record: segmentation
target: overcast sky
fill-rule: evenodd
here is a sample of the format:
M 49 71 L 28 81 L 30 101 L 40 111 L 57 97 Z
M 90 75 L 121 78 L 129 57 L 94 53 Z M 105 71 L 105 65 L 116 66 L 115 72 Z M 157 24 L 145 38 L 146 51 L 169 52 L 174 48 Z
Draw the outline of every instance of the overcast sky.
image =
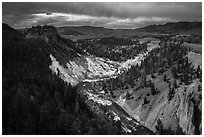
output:
M 188 21 L 202 21 L 202 3 L 166 3 L 148 3 L 150 2 L 140 3 L 137 2 L 133 3 L 96 3 L 78 3 L 60 3 L 47 3 L 49 2 L 41 3 L 5 3 L 5 1 L 2 5 L 2 18 L 3 22 L 8 24 L 15 28 L 25 27 L 29 27 L 33 25 L 51 24 L 55 26 L 71 26 L 75 25 L 79 26 L 83 25 L 96 26 L 102 26 L 108 28 L 136 28 L 146 26 L 152 24 L 162 24 L 167 22 Z

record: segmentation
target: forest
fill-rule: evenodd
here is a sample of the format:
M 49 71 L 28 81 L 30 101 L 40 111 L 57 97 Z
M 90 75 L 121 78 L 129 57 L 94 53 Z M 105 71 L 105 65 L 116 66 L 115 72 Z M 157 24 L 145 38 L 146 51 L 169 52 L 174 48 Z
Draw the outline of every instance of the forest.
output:
M 2 70 L 3 74 L 2 79 L 2 109 L 3 107 L 2 116 L 2 130 L 4 135 L 9 134 L 9 135 L 20 134 L 36 134 L 40 135 L 47 134 L 114 134 L 120 134 L 121 130 L 111 121 L 97 117 L 86 105 L 84 102 L 85 98 L 78 93 L 76 88 L 66 83 L 56 75 L 53 75 L 49 67 L 51 61 L 49 57 L 50 52 L 49 45 L 41 39 L 25 39 L 21 33 L 12 29 L 5 25 L 3 25 L 3 42 L 2 49 L 3 53 L 2 58 Z

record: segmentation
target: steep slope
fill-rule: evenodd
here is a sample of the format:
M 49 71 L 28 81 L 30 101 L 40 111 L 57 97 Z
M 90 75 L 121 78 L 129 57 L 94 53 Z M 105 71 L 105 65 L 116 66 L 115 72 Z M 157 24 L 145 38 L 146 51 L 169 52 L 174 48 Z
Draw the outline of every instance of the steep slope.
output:
M 109 70 L 105 73 L 103 67 L 100 67 L 101 62 L 97 60 L 105 60 L 98 58 L 90 58 L 88 62 L 90 63 L 89 67 L 93 75 L 89 75 L 83 82 L 93 82 L 91 86 L 87 86 L 87 83 L 83 85 L 85 89 L 96 92 L 95 95 L 90 94 L 86 94 L 89 99 L 98 102 L 107 102 L 111 103 L 111 101 L 100 100 L 99 94 L 103 94 L 114 102 L 121 106 L 129 115 L 158 134 L 201 134 L 201 130 L 202 126 L 201 121 L 201 105 L 202 107 L 201 81 L 199 77 L 195 76 L 199 65 L 201 66 L 201 55 L 190 52 L 186 53 L 185 49 L 176 42 L 174 43 L 167 35 L 166 42 L 164 36 L 156 37 L 164 42 L 162 43 L 154 38 L 147 38 L 139 39 L 141 43 L 144 43 L 150 41 L 147 51 L 137 55 L 135 58 L 129 59 L 123 62 L 114 62 L 108 61 L 107 67 L 108 66 L 114 66 L 113 69 L 106 69 Z M 171 33 L 190 34 L 194 33 L 200 35 L 201 27 L 201 23 L 199 22 L 192 23 L 188 22 L 180 22 L 176 23 L 168 23 L 164 25 L 153 25 L 137 30 L 142 32 L 159 33 Z M 118 79 L 123 79 L 120 81 L 124 81 L 123 76 L 117 74 L 123 74 L 132 75 L 127 72 L 133 65 L 138 65 L 141 70 L 141 78 L 126 81 L 120 85 Z M 107 45 L 112 45 L 108 42 L 109 38 L 105 38 L 97 42 Z M 150 85 L 143 86 L 144 77 L 147 77 L 146 80 Z M 150 61 L 148 68 L 143 67 L 148 64 L 148 61 Z M 115 87 L 121 87 L 121 89 L 115 90 Z M 164 81 L 165 74 L 168 80 Z M 139 88 L 133 84 L 140 85 Z M 154 66 L 161 66 L 155 69 Z M 147 75 L 148 71 L 152 74 Z M 149 54 L 148 53 L 152 50 L 154 51 Z M 144 61 L 147 56 L 148 60 Z M 182 67 L 183 72 L 181 72 L 181 65 Z M 159 45 L 163 45 L 163 47 L 157 46 Z M 103 61 L 106 65 L 107 61 Z M 186 79 L 191 79 L 190 82 Z M 178 70 L 177 74 L 174 73 Z M 158 47 L 158 50 L 154 50 Z M 152 83 L 155 86 L 151 86 Z M 109 42 L 114 42 L 114 40 Z
M 8 25 L 4 23 L 2 23 L 2 30 L 4 33 L 3 38 L 5 38 L 11 36 L 16 36 L 21 35 L 21 33 L 12 28 Z
M 90 81 L 88 82 L 102 80 L 107 78 L 116 77 L 117 75 L 122 73 L 130 68 L 130 67 L 141 63 L 142 60 L 147 56 L 149 52 L 155 48 L 159 47 L 159 41 L 155 41 L 153 42 L 148 44 L 147 51 L 143 52 L 139 54 L 133 58 L 122 62 L 111 61 L 107 59 L 96 57 L 89 55 L 82 55 L 78 54 L 79 57 L 77 57 L 71 61 L 72 60 L 67 60 L 66 64 L 63 66 L 67 67 L 63 67 L 53 55 L 49 55 L 52 61 L 52 63 L 50 67 L 54 73 L 58 74 L 59 72 L 60 77 L 73 85 L 75 85 L 81 81 Z M 58 58 L 59 60 L 62 58 Z
M 138 121 L 134 120 L 123 111 L 117 104 L 113 104 L 111 100 L 101 97 L 97 92 L 95 94 L 88 90 L 79 90 L 67 83 L 75 84 L 82 80 L 84 70 L 82 69 L 82 65 L 77 65 L 77 63 L 82 63 L 87 61 L 86 59 L 87 55 L 81 55 L 73 45 L 73 42 L 60 38 L 52 26 L 40 26 L 29 29 L 20 40 L 9 42 L 7 38 L 3 40 L 8 44 L 3 46 L 3 87 L 2 91 L 3 99 L 3 134 L 155 134 L 147 128 L 141 125 Z M 91 59 L 94 57 L 87 57 L 96 62 L 95 64 L 100 62 L 105 63 L 99 59 Z M 76 69 L 81 69 L 80 74 Z M 62 78 L 68 76 L 66 80 Z M 52 75 L 53 72 L 58 75 Z M 3 32 L 4 35 L 8 34 Z M 65 81 L 58 78 L 60 77 Z
M 18 31 L 16 31 L 16 30 L 12 28 L 8 25 L 4 23 L 2 23 L 2 32 L 4 32 L 4 35 L 2 35 L 2 44 L 3 42 L 2 46 L 4 46 L 9 45 L 6 43 L 10 40 L 10 42 L 15 41 L 20 41 L 22 38 L 22 34 Z M 6 41 L 7 39 L 8 41 Z
M 136 119 L 142 123 L 153 131 L 159 134 L 191 134 L 189 135 L 197 134 L 201 134 L 202 129 L 201 114 L 202 110 L 201 73 L 200 66 L 202 65 L 201 60 L 201 55 L 197 53 L 193 53 L 192 51 L 183 55 L 183 58 L 185 58 L 185 68 L 182 68 L 182 59 L 179 59 L 179 56 L 173 56 L 175 62 L 172 64 L 179 64 L 179 68 L 175 69 L 174 67 L 169 68 L 165 63 L 154 73 L 147 75 L 146 80 L 149 83 L 145 86 L 142 84 L 144 80 L 142 77 L 137 79 L 134 86 L 130 87 L 127 89 L 119 89 L 112 92 L 116 97 L 114 98 L 115 102 L 121 106 L 128 114 Z M 157 130 L 159 120 L 162 125 L 162 132 Z M 171 50 L 171 54 L 172 54 L 181 47 L 177 46 L 176 48 Z M 161 57 L 155 52 L 156 55 L 165 60 L 165 56 Z M 180 62 L 175 63 L 178 59 Z M 152 65 L 151 61 L 148 62 Z M 183 80 L 183 75 L 185 77 Z M 160 52 L 162 53 L 162 49 Z M 183 71 L 180 70 L 183 69 Z
M 198 128 L 197 126 L 199 132 L 195 133 L 195 129 L 197 125 L 193 123 L 195 117 L 193 116 L 195 115 L 194 111 L 200 110 L 197 113 L 197 119 L 201 118 L 200 113 L 201 115 L 201 101 L 198 96 L 201 96 L 200 90 L 199 92 L 197 88 L 199 84 L 198 80 L 193 83 L 190 85 L 185 89 L 186 86 L 183 85 L 176 89 L 175 95 L 171 101 L 168 101 L 168 96 L 167 96 L 169 91 L 164 89 L 168 89 L 168 85 L 162 81 L 156 81 L 160 78 L 156 78 L 155 81 L 158 84 L 155 84 L 155 88 L 162 92 L 154 96 L 150 96 L 151 92 L 148 88 L 139 90 L 132 90 L 134 91 L 130 94 L 133 94 L 134 100 L 121 100 L 125 98 L 126 94 L 121 95 L 116 102 L 125 109 L 130 115 L 138 120 L 143 123 L 148 127 L 155 132 L 156 132 L 155 125 L 156 127 L 157 121 L 159 118 L 161 120 L 163 124 L 165 129 L 171 129 L 172 131 L 176 131 L 178 127 L 181 127 L 182 129 L 186 134 L 200 134 L 200 125 L 200 121 L 196 123 L 199 125 Z M 148 102 L 144 103 L 144 99 L 146 97 L 147 101 Z M 191 101 L 193 100 L 197 100 L 195 102 Z M 199 108 L 194 108 L 197 107 Z

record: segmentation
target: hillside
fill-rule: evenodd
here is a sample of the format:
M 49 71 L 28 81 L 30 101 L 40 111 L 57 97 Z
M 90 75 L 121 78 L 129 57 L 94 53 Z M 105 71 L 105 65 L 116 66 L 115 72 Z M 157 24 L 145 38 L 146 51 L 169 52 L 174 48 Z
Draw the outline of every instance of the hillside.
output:
M 127 39 L 108 37 L 98 39 L 90 39 L 77 41 L 79 48 L 93 55 L 107 58 L 119 62 L 118 65 L 125 66 L 126 70 L 113 77 L 96 81 L 86 80 L 86 82 L 92 82 L 90 83 L 84 83 L 83 87 L 87 88 L 87 90 L 92 90 L 104 96 L 109 98 L 122 107 L 128 114 L 153 131 L 157 134 L 201 134 L 201 108 L 202 104 L 201 85 L 201 73 L 200 66 L 202 65 L 201 60 L 201 51 L 197 49 L 198 53 L 194 53 L 196 46 L 196 44 L 191 44 L 193 48 L 190 48 L 184 43 L 180 45 L 180 39 L 170 35 L 157 35 L 156 38 L 152 37 L 146 37 L 134 42 Z M 132 52 L 126 53 L 129 48 L 134 53 L 135 59 L 131 58 Z M 148 55 L 140 52 L 145 50 L 145 49 L 149 49 Z M 124 60 L 119 60 L 125 57 L 123 56 L 127 55 Z M 139 52 L 136 51 L 140 48 Z
M 3 43 L 7 41 L 3 41 L 6 40 L 4 39 L 11 40 L 11 42 L 15 40 L 16 41 L 21 39 L 22 38 L 22 34 L 14 29 L 12 28 L 8 25 L 4 23 L 2 23 L 2 32 L 4 32 L 4 36 L 3 34 L 2 37 Z M 1 45 L 4 45 L 2 46 L 8 45 L 6 43 Z
M 142 28 L 134 29 L 109 29 L 101 27 L 85 26 L 75 26 L 61 27 L 57 28 L 59 34 L 69 38 L 76 39 L 94 38 L 99 37 L 97 38 L 114 36 L 117 37 L 132 37 L 134 36 L 141 37 L 145 35 L 163 33 L 172 33 L 190 35 L 197 35 L 201 36 L 202 32 L 202 22 L 173 22 L 171 23 L 167 23 L 163 25 L 150 25 Z
M 170 33 L 185 34 L 189 34 L 202 35 L 202 22 L 173 22 L 171 23 L 167 23 L 163 25 L 155 25 L 145 26 L 147 27 L 137 29 L 137 31 L 151 32 L 158 33 Z
M 110 76 L 109 72 L 113 71 L 109 62 L 103 59 L 93 57 L 84 52 L 79 50 L 72 41 L 61 38 L 54 27 L 50 26 L 40 26 L 29 28 L 22 34 L 8 26 L 5 26 L 8 28 L 3 29 L 3 36 L 5 36 L 3 40 L 3 45 L 2 49 L 3 53 L 2 58 L 2 70 L 3 74 L 2 79 L 2 109 L 3 123 L 2 121 L 3 134 L 40 134 L 38 135 L 47 134 L 106 134 L 154 134 L 154 133 L 127 114 L 122 108 L 106 97 L 101 97 L 101 95 L 94 91 L 81 89 L 76 86 L 75 85 L 88 78 L 92 78 L 94 80 L 99 77 L 105 77 L 100 73 L 96 73 L 107 71 L 107 76 Z M 20 39 L 8 39 L 10 34 L 19 34 Z

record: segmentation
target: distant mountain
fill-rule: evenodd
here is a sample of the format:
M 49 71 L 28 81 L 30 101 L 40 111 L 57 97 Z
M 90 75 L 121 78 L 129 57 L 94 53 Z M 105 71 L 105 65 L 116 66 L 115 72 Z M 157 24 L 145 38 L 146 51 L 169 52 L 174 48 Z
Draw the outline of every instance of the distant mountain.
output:
M 120 37 L 137 35 L 141 36 L 140 35 L 156 33 L 173 33 L 186 34 L 190 34 L 201 35 L 202 33 L 202 22 L 170 22 L 172 23 L 167 23 L 163 25 L 150 25 L 142 28 L 134 29 L 110 29 L 101 27 L 85 26 L 77 26 L 59 27 L 57 29 L 60 35 L 71 35 L 78 36 L 87 35 L 99 37 L 102 36 L 115 36 Z
M 69 26 L 67 27 L 61 27 L 57 28 L 57 29 L 60 34 L 69 35 L 104 35 L 111 34 L 113 33 L 113 29 L 109 29 L 101 27 L 85 26 Z
M 147 26 L 143 28 L 136 29 L 136 31 L 152 32 L 157 33 L 172 33 L 189 34 L 194 34 L 201 35 L 202 33 L 202 22 L 170 22 L 172 23 L 167 23 L 163 25 L 153 25 Z

